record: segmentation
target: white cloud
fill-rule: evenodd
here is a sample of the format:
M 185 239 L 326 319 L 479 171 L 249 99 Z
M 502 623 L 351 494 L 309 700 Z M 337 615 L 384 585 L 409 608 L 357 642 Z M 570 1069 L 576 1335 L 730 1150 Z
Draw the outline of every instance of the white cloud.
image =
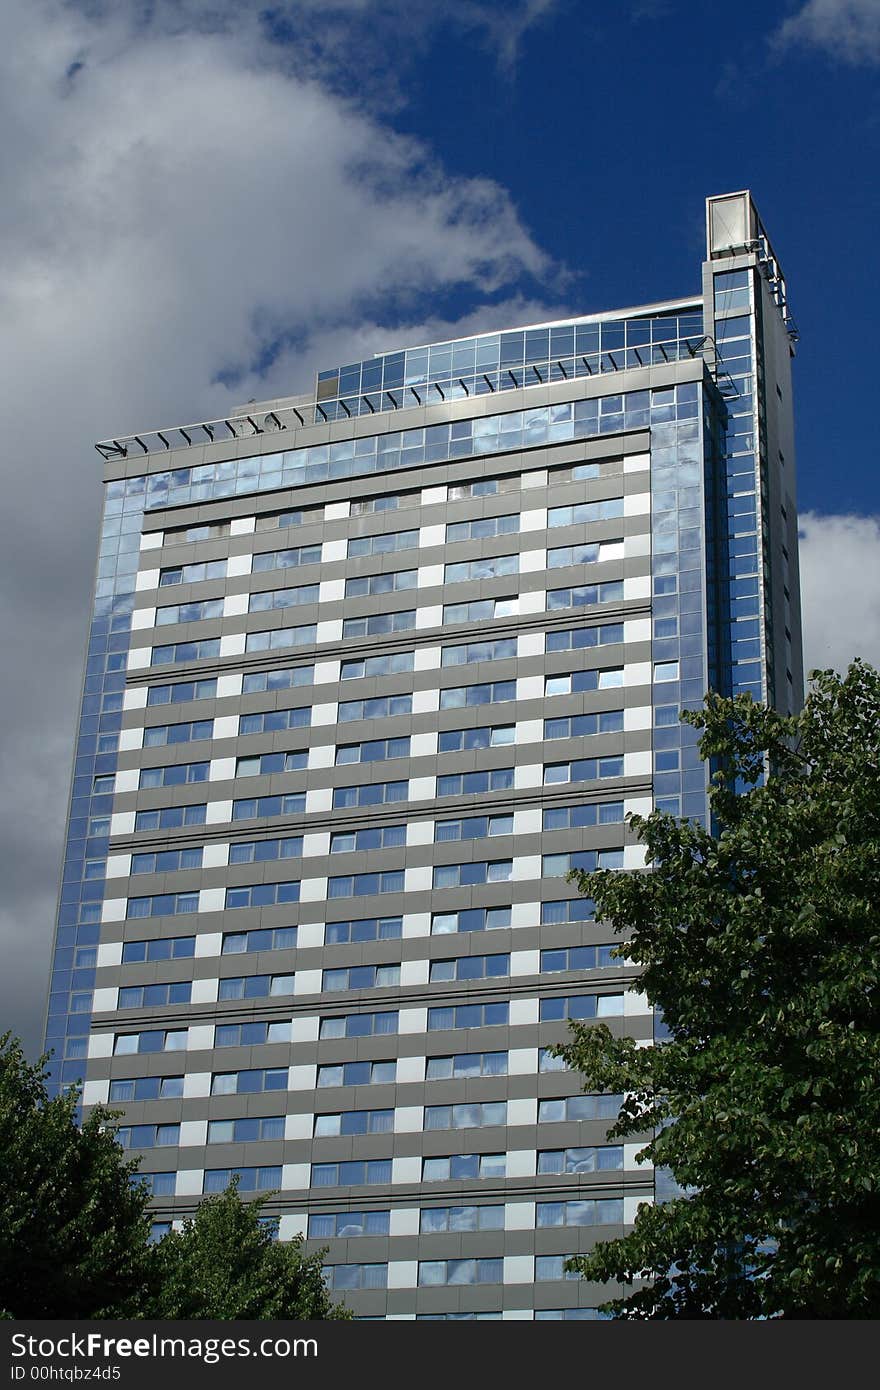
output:
M 880 586 L 877 581 L 880 570 L 880 518 L 854 515 L 823 515 L 808 511 L 800 520 L 801 537 L 799 546 L 804 640 L 805 670 L 830 667 L 842 672 L 857 655 L 880 667 Z
M 39 1035 L 99 511 L 99 461 L 92 442 L 109 434 L 220 415 L 246 397 L 307 391 L 316 368 L 433 334 L 426 307 L 456 289 L 468 305 L 468 328 L 513 312 L 541 318 L 541 305 L 513 297 L 524 277 L 559 283 L 547 258 L 524 228 L 506 191 L 490 180 L 455 178 L 421 145 L 302 72 L 288 45 L 273 47 L 243 6 L 235 27 L 209 21 L 205 4 L 172 6 L 186 32 L 172 32 L 167 7 L 153 7 L 150 25 L 132 23 L 137 7 L 115 2 L 99 21 L 59 0 L 8 0 L 0 65 L 0 178 L 0 298 L 7 351 L 2 374 L 4 502 L 0 541 L 0 647 L 4 655 L 4 713 L 0 765 L 6 794 L 0 804 L 0 945 L 6 961 L 0 1027 L 10 1024 L 34 1046 Z M 262 355 L 278 341 L 298 344 L 277 354 L 267 379 L 257 371 Z M 299 6 L 304 47 L 310 21 Z
M 782 24 L 774 37 L 774 41 L 778 46 L 805 45 L 823 50 L 835 59 L 854 66 L 880 64 L 880 0 L 808 0 L 801 9 Z

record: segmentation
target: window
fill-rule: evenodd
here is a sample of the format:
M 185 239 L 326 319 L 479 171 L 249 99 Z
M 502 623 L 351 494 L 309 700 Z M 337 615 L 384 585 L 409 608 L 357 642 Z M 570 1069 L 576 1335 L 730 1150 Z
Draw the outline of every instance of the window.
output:
M 546 831 L 573 829 L 589 826 L 624 823 L 624 803 L 620 801 L 546 808 L 543 814 L 542 829 Z
M 132 1185 L 143 1184 L 153 1197 L 174 1195 L 176 1184 L 176 1172 L 153 1173 L 147 1172 L 136 1172 L 131 1175 Z
M 311 564 L 319 564 L 321 560 L 321 544 L 303 546 L 259 553 L 255 553 L 252 558 L 252 572 L 257 573 Z
M 351 517 L 382 513 L 419 505 L 421 500 L 420 490 L 401 494 L 380 496 L 351 502 Z
M 226 577 L 227 563 L 225 559 L 199 562 L 161 569 L 159 576 L 159 587 L 163 587 L 186 583 L 200 582 L 205 580 L 222 579 Z
M 519 603 L 518 596 L 506 596 L 496 598 L 480 599 L 458 604 L 447 604 L 443 606 L 442 621 L 444 625 L 450 624 L 478 622 L 517 615 L 519 611 Z
M 349 1264 L 323 1267 L 323 1274 L 327 1287 L 332 1291 L 342 1291 L 362 1289 L 383 1289 L 387 1287 L 387 1264 L 381 1263 Z
M 333 790 L 333 808 L 344 808 L 365 807 L 407 800 L 408 794 L 408 781 L 402 781 L 364 784 L 359 786 L 338 787 Z
M 420 1214 L 420 1232 L 430 1233 L 504 1229 L 504 1205 L 490 1205 L 451 1206 L 422 1208 Z
M 198 699 L 215 699 L 217 691 L 217 678 L 210 678 L 196 681 L 184 681 L 147 686 L 147 707 L 167 704 L 184 703 Z
M 449 485 L 447 492 L 448 501 L 462 500 L 477 497 L 496 495 L 501 491 L 517 490 L 520 486 L 519 476 L 515 474 L 497 479 L 480 479 L 465 483 Z
M 262 733 L 284 731 L 288 729 L 308 727 L 311 721 L 311 707 L 297 707 L 287 709 L 267 711 L 255 714 L 240 715 L 238 732 L 240 736 Z
M 512 554 L 445 564 L 444 569 L 444 583 L 450 583 L 485 580 L 519 573 L 519 554 Z
M 353 537 L 348 540 L 347 553 L 349 558 L 386 554 L 419 548 L 419 533 L 418 529 L 404 531 L 392 532 L 360 537 Z
M 199 621 L 223 616 L 223 598 L 216 598 L 174 605 L 158 606 L 155 612 L 155 626 L 167 625 Z
M 403 610 L 398 612 L 343 619 L 343 639 L 388 634 L 413 629 L 416 625 L 416 610 Z
M 246 636 L 245 650 L 248 652 L 274 650 L 300 645 L 310 645 L 316 643 L 317 629 L 315 624 L 285 627 L 261 632 L 249 632 Z
M 301 813 L 305 811 L 305 793 L 295 793 L 282 796 L 267 796 L 255 798 L 233 800 L 232 820 L 234 821 Z
M 563 877 L 574 869 L 589 873 L 599 869 L 611 869 L 618 870 L 624 868 L 624 854 L 622 849 L 598 851 L 581 851 L 559 854 L 542 855 L 542 877 Z
M 390 1230 L 390 1211 L 367 1211 L 337 1212 L 314 1214 L 309 1215 L 308 1238 L 348 1238 L 369 1235 L 388 1235 Z
M 220 638 L 212 638 L 194 642 L 182 642 L 152 647 L 150 665 L 187 663 L 199 660 L 219 658 L 220 652 Z
M 311 1164 L 310 1187 L 377 1185 L 387 1186 L 392 1181 L 392 1159 L 379 1159 L 317 1164 Z
M 424 1157 L 422 1165 L 422 1181 L 463 1181 L 485 1178 L 504 1178 L 506 1171 L 506 1153 L 494 1154 L 457 1154 L 441 1157 Z
M 518 533 L 520 528 L 520 517 L 518 513 L 479 518 L 447 524 L 445 538 L 447 543 L 472 540 L 488 539 L 500 535 Z
M 587 649 L 598 646 L 616 643 L 624 641 L 624 625 L 620 623 L 607 623 L 605 624 L 550 632 L 546 634 L 545 646 L 547 652 Z
M 325 929 L 325 944 L 333 944 L 391 939 L 399 939 L 402 935 L 402 917 L 397 916 L 327 922 Z
M 456 1286 L 503 1282 L 503 1258 L 464 1258 L 434 1261 L 418 1261 L 418 1286 Z
M 537 1174 L 560 1173 L 579 1173 L 623 1169 L 623 1146 L 590 1146 L 588 1147 L 538 1151 Z
M 359 1037 L 396 1034 L 398 1030 L 398 1012 L 394 1010 L 385 1012 L 371 1013 L 366 1012 L 346 1015 L 325 1016 L 320 1019 L 319 1037 L 323 1040 L 328 1038 Z
M 207 1143 L 251 1142 L 270 1140 L 283 1140 L 285 1127 L 284 1116 L 243 1118 L 235 1120 L 212 1120 L 208 1122 L 207 1135 Z
M 599 562 L 622 557 L 623 539 L 617 539 L 612 541 L 598 542 L 549 549 L 547 553 L 547 568 L 565 568 Z
M 432 886 L 436 888 L 446 888 L 482 884 L 490 882 L 505 882 L 511 878 L 513 863 L 511 859 L 493 861 L 469 861 L 464 863 L 434 866 Z
M 540 973 L 552 973 L 570 970 L 582 971 L 609 968 L 619 968 L 625 964 L 624 960 L 614 957 L 613 952 L 617 949 L 614 943 L 598 945 L 575 946 L 564 948 L 542 950 L 540 954 Z
M 677 681 L 679 678 L 679 664 L 676 660 L 669 662 L 654 663 L 654 682 L 659 683 Z
M 579 1274 L 575 1271 L 565 1271 L 565 1264 L 572 1257 L 568 1255 L 544 1255 L 535 1257 L 535 1282 L 579 1279 Z
M 515 658 L 517 654 L 517 639 L 512 637 L 489 641 L 450 646 L 444 646 L 441 651 L 441 665 L 446 666 L 453 666 L 478 662 Z
M 432 913 L 431 934 L 446 934 L 511 927 L 511 910 L 510 906 L 476 909 L 465 909 L 453 912 Z
M 563 922 L 592 922 L 595 918 L 595 906 L 591 898 L 563 898 L 563 902 L 541 902 L 541 927 L 550 927 Z
M 351 897 L 368 897 L 377 894 L 403 892 L 405 887 L 405 871 L 402 869 L 390 871 L 352 875 L 331 876 L 328 880 L 327 899 L 337 899 Z
M 624 683 L 623 676 L 623 667 L 601 670 L 590 670 L 545 677 L 545 696 L 588 692 L 597 690 L 622 687 Z
M 317 1084 L 318 1088 L 341 1086 L 376 1084 L 394 1084 L 396 1077 L 396 1061 L 388 1061 L 364 1062 L 360 1061 L 334 1065 L 326 1065 L 318 1067 Z
M 514 785 L 514 769 L 510 767 L 483 772 L 444 774 L 436 779 L 436 797 L 484 793 L 490 791 L 511 790 Z
M 544 723 L 544 739 L 549 740 L 561 738 L 592 736 L 596 734 L 624 731 L 624 713 L 622 709 L 592 714 L 586 714 L 546 719 Z
M 407 590 L 416 589 L 418 582 L 418 571 L 414 569 L 384 572 L 369 576 L 350 577 L 345 582 L 345 598 L 372 596 Z
M 427 1024 L 428 1031 L 436 1031 L 489 1026 L 508 1025 L 509 1005 L 506 1001 L 498 1003 L 472 1004 L 453 1006 L 441 1006 L 428 1009 Z
M 541 1022 L 561 1020 L 616 1016 L 622 1015 L 624 1007 L 624 993 L 601 995 L 591 994 L 545 998 L 540 1001 L 539 1018 Z
M 183 893 L 154 895 L 141 897 L 131 897 L 127 899 L 126 915 L 128 919 L 170 915 L 176 915 L 197 912 L 199 905 L 199 891 Z
M 463 1103 L 450 1105 L 426 1106 L 424 1113 L 424 1130 L 464 1129 L 497 1125 L 505 1125 L 507 1121 L 507 1106 L 505 1101 Z
M 329 838 L 329 851 L 333 856 L 355 851 L 362 853 L 368 849 L 398 849 L 406 844 L 406 826 L 378 826 L 369 830 L 339 830 Z
M 577 1200 L 561 1202 L 539 1202 L 536 1209 L 537 1227 L 582 1226 L 621 1224 L 623 1220 L 623 1198 L 618 1198 L 593 1200 Z
M 260 883 L 247 886 L 226 889 L 225 905 L 227 909 L 271 906 L 299 902 L 300 881 L 285 881 L 276 883 Z
M 597 1308 L 585 1307 L 572 1307 L 561 1309 L 536 1309 L 534 1313 L 534 1320 L 606 1320 L 607 1315 L 600 1312 Z
M 514 827 L 514 819 L 512 814 L 470 817 L 462 819 L 436 821 L 434 827 L 434 839 L 436 843 L 455 841 L 465 841 L 512 834 Z
M 290 668 L 280 668 L 243 675 L 242 694 L 259 693 L 311 685 L 314 677 L 314 666 L 301 666 Z
M 502 746 L 510 746 L 515 743 L 516 725 L 510 724 L 501 726 L 484 726 L 440 732 L 438 739 L 438 753 L 465 751 Z
M 133 876 L 144 873 L 167 872 L 201 868 L 203 855 L 202 847 L 188 849 L 142 853 L 136 853 L 131 856 L 130 874 Z
M 216 1025 L 214 1042 L 215 1047 L 232 1046 L 253 1046 L 276 1042 L 287 1043 L 291 1042 L 291 1021 L 221 1024 Z
M 221 954 L 238 954 L 266 950 L 294 949 L 297 943 L 297 929 L 294 925 L 272 929 L 257 929 L 249 931 L 223 934 Z
M 338 722 L 350 722 L 365 719 L 392 717 L 396 715 L 409 715 L 412 711 L 412 694 L 389 696 L 344 702 L 338 704 L 337 717 Z
M 223 537 L 230 533 L 230 521 L 224 520 L 215 522 L 198 524 L 190 526 L 165 529 L 163 537 L 163 544 L 187 542 L 192 542 Z
M 259 531 L 303 525 L 318 522 L 323 518 L 323 507 L 314 507 L 312 508 L 302 508 L 286 509 L 279 512 L 271 512 L 257 515 L 255 519 L 255 530 Z
M 207 781 L 209 777 L 210 764 L 207 760 L 201 762 L 183 763 L 151 768 L 141 768 L 139 775 L 139 789 L 147 789 L 198 783 Z
M 612 757 L 575 760 L 569 763 L 544 764 L 544 785 L 563 784 L 613 777 L 620 777 L 624 775 L 624 759 L 622 755 Z
M 566 1071 L 568 1068 L 563 1058 L 553 1054 L 549 1048 L 545 1047 L 539 1049 L 539 1062 L 538 1067 L 539 1073 L 548 1073 Z
M 600 477 L 603 466 L 608 463 L 604 459 L 602 463 L 596 462 L 583 463 L 555 468 L 550 471 L 550 483 L 554 484 L 575 481 L 581 481 Z
M 539 1123 L 546 1122 L 605 1120 L 616 1121 L 619 1111 L 624 1099 L 623 1094 L 596 1094 L 594 1095 L 579 1095 L 539 1101 L 538 1114 Z
M 319 585 L 313 584 L 251 593 L 249 597 L 249 612 L 265 612 L 295 606 L 318 603 Z
M 330 1114 L 319 1114 L 314 1117 L 314 1137 L 325 1137 L 384 1133 L 393 1132 L 394 1109 L 376 1109 L 352 1111 Z
M 147 727 L 143 731 L 143 746 L 146 748 L 213 739 L 213 719 Z
M 550 611 L 566 608 L 579 607 L 611 602 L 622 602 L 624 597 L 623 581 L 611 581 L 609 582 L 548 590 L 546 594 L 546 609 Z
M 295 750 L 289 752 L 267 753 L 236 758 L 235 777 L 269 775 L 274 773 L 306 770 L 308 762 L 308 750 Z
M 183 1096 L 184 1075 L 176 1076 L 159 1076 L 112 1080 L 110 1084 L 109 1099 L 111 1103 L 178 1098 Z
M 621 518 L 624 514 L 624 498 L 615 498 L 548 509 L 548 529 L 579 524 L 587 524 Z
M 516 680 L 505 680 L 494 682 L 444 689 L 440 693 L 440 710 L 471 707 L 516 700 Z
M 211 1082 L 211 1095 L 250 1094 L 286 1090 L 288 1086 L 288 1067 L 244 1070 L 235 1072 L 214 1073 Z
M 277 861 L 301 856 L 303 844 L 302 836 L 285 837 L 248 842 L 232 843 L 229 848 L 229 864 Z
M 294 994 L 295 978 L 293 973 L 281 975 L 252 975 L 240 977 L 231 977 L 220 979 L 218 997 L 220 1001 L 287 996 Z
M 256 1191 L 268 1191 L 281 1188 L 282 1182 L 282 1169 L 280 1165 L 267 1167 L 249 1167 L 205 1170 L 203 1181 L 203 1194 L 225 1192 L 235 1174 L 239 1177 L 238 1188 L 239 1192 Z
M 176 1004 L 185 1004 L 190 1002 L 192 985 L 190 981 L 169 983 L 120 987 L 118 992 L 117 1009 L 166 1006 Z
M 322 976 L 322 991 L 339 991 L 397 986 L 400 982 L 400 966 L 396 964 L 390 965 L 366 965 L 324 970 Z
M 397 758 L 410 757 L 410 737 L 406 737 L 372 740 L 359 743 L 336 745 L 335 765 L 346 765 L 374 762 Z
M 414 667 L 414 651 L 405 651 L 386 654 L 357 660 L 343 661 L 341 665 L 340 680 L 375 677 L 412 671 Z
M 466 956 L 444 960 L 431 961 L 429 982 L 468 980 L 509 976 L 510 954 L 500 953 L 495 955 L 481 956 Z
M 144 1125 L 122 1126 L 117 1129 L 115 1135 L 118 1144 L 125 1150 L 170 1146 L 178 1146 L 180 1138 L 180 1124 L 162 1124 L 160 1125 Z
M 180 1030 L 151 1030 L 135 1033 L 116 1034 L 114 1038 L 114 1055 L 127 1055 L 186 1050 L 188 1038 L 188 1029 Z
M 492 1076 L 507 1075 L 508 1067 L 508 1055 L 506 1050 L 480 1053 L 467 1053 L 430 1057 L 426 1059 L 426 1080 L 469 1078 L 480 1076 Z
M 196 952 L 196 937 L 158 937 L 156 941 L 127 941 L 122 947 L 122 965 L 133 965 L 144 960 L 189 960 Z

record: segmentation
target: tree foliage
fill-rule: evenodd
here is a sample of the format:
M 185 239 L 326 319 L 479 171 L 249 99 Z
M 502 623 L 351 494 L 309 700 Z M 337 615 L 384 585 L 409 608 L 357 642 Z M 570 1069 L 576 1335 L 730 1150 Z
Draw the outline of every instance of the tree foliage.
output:
M 80 1128 L 76 1120 L 78 1096 L 74 1091 L 48 1100 L 41 1065 L 29 1065 L 17 1040 L 7 1033 L 0 1040 L 0 1304 L 4 1316 L 40 1318 L 103 1318 L 139 1316 L 138 1309 L 151 1287 L 151 1252 L 148 1241 L 150 1223 L 146 1213 L 149 1198 L 142 1184 L 131 1185 L 136 1162 L 126 1160 L 108 1124 L 113 1113 L 97 1107 Z
M 149 1316 L 167 1319 L 260 1319 L 273 1318 L 293 1320 L 336 1319 L 350 1316 L 342 1307 L 332 1304 L 322 1277 L 321 1251 L 306 1257 L 301 1252 L 302 1238 L 282 1243 L 274 1240 L 271 1229 L 261 1222 L 261 1210 L 267 1198 L 243 1203 L 234 1185 L 225 1192 L 203 1200 L 193 1218 L 185 1220 L 182 1232 L 169 1232 L 155 1248 L 159 1274 L 158 1287 Z
M 45 1060 L 30 1066 L 17 1040 L 7 1033 L 0 1042 L 0 1317 L 50 1319 L 164 1318 L 169 1319 L 320 1319 L 349 1317 L 347 1310 L 331 1302 L 321 1274 L 321 1251 L 304 1256 L 301 1239 L 277 1243 L 260 1219 L 265 1200 L 243 1203 L 235 1187 L 202 1202 L 181 1232 L 172 1232 L 156 1245 L 150 1244 L 149 1190 L 137 1180 L 138 1159 L 128 1160 L 114 1137 L 119 1112 L 96 1106 L 82 1125 L 78 1121 L 79 1094 L 74 1089 L 50 1100 L 45 1089 Z
M 670 1172 L 683 1192 L 666 1203 L 640 1208 L 631 1234 L 599 1246 L 572 1264 L 589 1280 L 622 1282 L 634 1291 L 606 1305 L 615 1315 L 630 1318 L 880 1317 L 880 797 L 880 674 L 856 661 L 843 678 L 830 671 L 814 673 L 803 713 L 787 719 L 745 697 L 707 696 L 702 710 L 681 716 L 701 730 L 700 752 L 714 769 L 710 793 L 715 833 L 660 813 L 630 819 L 645 849 L 650 872 L 572 874 L 601 917 L 626 936 L 626 956 L 643 968 L 639 986 L 662 1013 L 670 1038 L 647 1047 L 611 1035 L 606 1025 L 573 1025 L 573 1040 L 559 1049 L 570 1067 L 584 1073 L 586 1089 L 605 1088 L 626 1096 L 610 1139 L 655 1134 L 641 1154 Z

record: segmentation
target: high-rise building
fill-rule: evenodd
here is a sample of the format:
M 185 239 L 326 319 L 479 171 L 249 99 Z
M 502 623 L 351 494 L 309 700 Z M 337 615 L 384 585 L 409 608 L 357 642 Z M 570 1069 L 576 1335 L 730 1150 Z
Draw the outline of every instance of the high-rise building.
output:
M 546 1051 L 574 1018 L 597 1018 L 647 1040 L 654 1020 L 628 966 L 608 954 L 615 938 L 565 880 L 571 866 L 637 869 L 643 860 L 623 818 L 659 806 L 684 816 L 706 817 L 706 773 L 678 711 L 714 687 L 797 708 L 802 694 L 790 360 L 795 336 L 779 266 L 748 192 L 709 199 L 701 292 L 682 298 L 394 352 L 319 374 L 314 394 L 254 405 L 227 419 L 102 441 L 106 503 L 75 764 L 47 1031 L 56 1086 L 84 1079 L 84 1101 L 122 1107 L 122 1142 L 139 1152 L 154 1194 L 157 1235 L 239 1172 L 242 1193 L 269 1192 L 282 1239 L 300 1230 L 327 1247 L 330 1285 L 363 1317 L 588 1318 L 604 1291 L 562 1276 L 563 1258 L 621 1230 L 653 1192 L 653 1175 L 633 1163 L 639 1145 L 606 1142 L 614 1098 L 587 1095 Z

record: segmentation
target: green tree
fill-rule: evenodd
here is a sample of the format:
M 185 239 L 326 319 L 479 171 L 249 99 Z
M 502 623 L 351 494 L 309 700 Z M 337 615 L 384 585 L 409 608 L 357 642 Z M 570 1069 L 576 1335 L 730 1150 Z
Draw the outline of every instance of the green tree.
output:
M 106 1318 L 136 1316 L 151 1283 L 152 1253 L 148 1243 L 150 1221 L 146 1213 L 149 1197 L 142 1184 L 131 1185 L 137 1161 L 127 1161 L 108 1125 L 114 1112 L 95 1108 L 81 1127 L 77 1123 L 78 1094 L 74 1091 L 50 1100 L 45 1089 L 44 1059 L 34 1067 L 27 1062 L 19 1043 L 7 1032 L 0 1040 L 0 1310 L 7 1317 L 50 1318 Z
M 322 1277 L 322 1251 L 304 1257 L 300 1237 L 284 1243 L 274 1240 L 271 1229 L 260 1219 L 266 1197 L 244 1203 L 233 1184 L 224 1193 L 206 1198 L 179 1232 L 168 1233 L 154 1249 L 159 1275 L 157 1291 L 146 1316 L 169 1319 L 282 1319 L 305 1320 L 349 1318 L 348 1310 L 332 1303 Z
M 631 1318 L 880 1317 L 880 810 L 880 674 L 858 661 L 843 676 L 815 671 L 802 714 L 787 719 L 745 697 L 707 696 L 702 710 L 681 716 L 701 730 L 700 753 L 714 769 L 710 791 L 715 832 L 657 813 L 630 821 L 646 849 L 650 872 L 571 875 L 626 942 L 626 955 L 643 968 L 639 986 L 662 1013 L 670 1038 L 647 1048 L 611 1035 L 606 1025 L 573 1025 L 573 1040 L 558 1049 L 570 1067 L 583 1073 L 587 1087 L 625 1093 L 625 1100 L 609 1138 L 653 1135 L 641 1155 L 670 1170 L 682 1193 L 662 1204 L 640 1208 L 631 1234 L 599 1245 L 571 1265 L 591 1281 L 620 1281 L 634 1291 L 605 1305 L 615 1316 Z

